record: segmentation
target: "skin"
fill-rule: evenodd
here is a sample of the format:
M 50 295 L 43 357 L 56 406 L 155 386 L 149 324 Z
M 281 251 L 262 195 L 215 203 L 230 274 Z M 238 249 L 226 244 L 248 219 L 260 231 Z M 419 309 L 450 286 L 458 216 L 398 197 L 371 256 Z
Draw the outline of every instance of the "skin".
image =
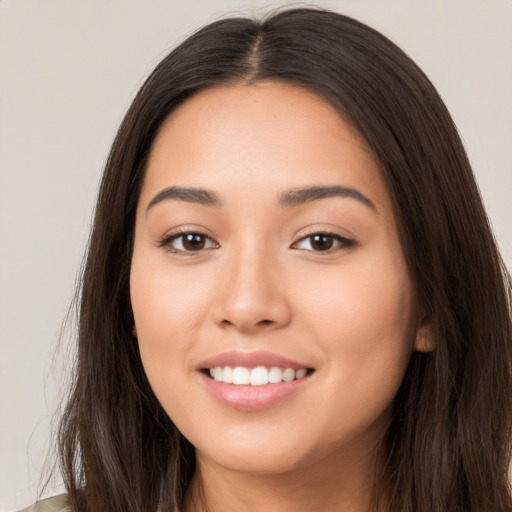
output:
M 138 205 L 131 277 L 131 297 L 142 360 L 154 392 L 172 420 L 197 449 L 197 469 L 186 500 L 186 510 L 291 511 L 338 510 L 364 512 L 370 504 L 372 465 L 378 458 L 378 448 L 390 419 L 390 408 L 413 350 L 428 348 L 425 322 L 421 319 L 400 244 L 393 209 L 377 163 L 359 133 L 325 100 L 306 90 L 276 81 L 211 88 L 199 93 L 175 110 L 162 126 L 152 150 Z M 229 350 L 265 350 L 301 362 L 314 371 L 300 390 L 271 406 L 257 411 L 241 411 L 218 402 L 205 387 L 198 365 L 205 359 Z M 373 206 L 353 197 L 328 197 L 293 206 L 279 204 L 280 195 L 291 189 L 313 186 L 351 187 L 366 197 Z M 172 186 L 205 188 L 215 193 L 221 205 L 205 205 L 178 199 L 165 199 L 147 208 L 160 192 Z M 204 234 L 202 250 L 187 251 L 182 238 L 169 239 L 178 230 Z M 331 250 L 320 250 L 311 242 L 313 233 L 334 233 Z

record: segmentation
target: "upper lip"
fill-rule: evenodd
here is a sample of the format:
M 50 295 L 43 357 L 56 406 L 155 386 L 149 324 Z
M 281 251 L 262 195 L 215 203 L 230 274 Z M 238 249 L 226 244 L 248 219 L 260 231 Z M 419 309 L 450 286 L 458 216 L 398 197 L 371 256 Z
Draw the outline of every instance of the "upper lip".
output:
M 233 367 L 240 366 L 249 368 L 253 368 L 258 366 L 290 368 L 297 369 L 305 368 L 310 370 L 311 366 L 274 353 L 263 351 L 246 352 L 242 351 L 231 351 L 218 354 L 203 361 L 199 365 L 199 369 L 207 369 L 217 367 L 222 367 L 229 366 Z

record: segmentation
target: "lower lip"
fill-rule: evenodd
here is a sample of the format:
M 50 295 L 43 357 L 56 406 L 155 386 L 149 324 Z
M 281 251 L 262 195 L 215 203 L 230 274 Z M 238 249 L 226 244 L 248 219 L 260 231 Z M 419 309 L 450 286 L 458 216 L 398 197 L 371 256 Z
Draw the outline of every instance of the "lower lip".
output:
M 221 403 L 235 409 L 242 411 L 255 411 L 267 408 L 281 401 L 299 391 L 310 379 L 311 375 L 289 382 L 284 382 L 259 386 L 241 385 L 235 385 L 217 381 L 211 378 L 202 372 L 200 376 L 209 392 Z

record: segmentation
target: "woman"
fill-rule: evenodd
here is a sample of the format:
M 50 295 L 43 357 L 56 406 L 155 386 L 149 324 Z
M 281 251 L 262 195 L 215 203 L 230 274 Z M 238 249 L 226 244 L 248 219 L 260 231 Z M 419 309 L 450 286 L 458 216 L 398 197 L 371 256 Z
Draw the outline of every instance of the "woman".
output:
M 510 456 L 511 398 L 511 328 L 509 277 L 499 257 L 467 158 L 450 116 L 429 80 L 399 48 L 374 30 L 350 18 L 322 10 L 294 9 L 274 14 L 262 22 L 238 18 L 215 22 L 190 37 L 159 64 L 131 105 L 113 145 L 102 182 L 82 285 L 78 360 L 75 385 L 60 427 L 60 461 L 68 493 L 65 503 L 74 511 L 338 510 L 363 511 L 512 511 L 507 473 Z

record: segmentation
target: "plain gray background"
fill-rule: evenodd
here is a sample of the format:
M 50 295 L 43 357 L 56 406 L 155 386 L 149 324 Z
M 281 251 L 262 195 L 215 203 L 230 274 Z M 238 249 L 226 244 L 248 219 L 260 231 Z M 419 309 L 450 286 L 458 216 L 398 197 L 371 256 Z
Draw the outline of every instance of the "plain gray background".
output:
M 86 242 L 99 177 L 111 142 L 122 117 L 142 81 L 167 51 L 198 26 L 227 14 L 244 13 L 261 14 L 284 3 L 226 0 L 0 0 L 0 253 L 1 257 L 0 304 L 1 324 L 0 381 L 0 511 L 5 512 L 26 506 L 34 500 L 48 442 L 52 415 L 59 402 L 73 340 L 72 329 L 64 330 L 60 355 L 52 362 L 64 317 L 74 293 L 74 283 Z M 512 170 L 512 0 L 333 0 L 308 2 L 351 15 L 382 31 L 414 58 L 434 82 L 451 111 L 467 147 L 499 243 L 508 266 L 512 268 Z

